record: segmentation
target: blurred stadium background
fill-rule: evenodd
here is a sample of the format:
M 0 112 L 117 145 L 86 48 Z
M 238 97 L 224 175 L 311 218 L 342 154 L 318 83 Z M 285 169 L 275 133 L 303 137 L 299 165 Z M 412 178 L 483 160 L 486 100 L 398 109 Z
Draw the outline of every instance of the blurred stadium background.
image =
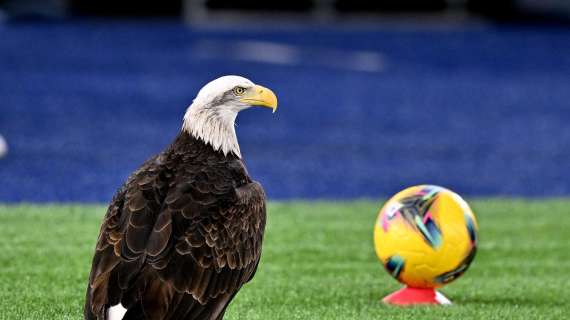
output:
M 337 0 L 261 1 L 188 0 L 184 1 L 0 0 L 0 132 L 7 140 L 11 151 L 0 162 L 0 202 L 108 201 L 118 186 L 142 161 L 168 144 L 180 128 L 182 115 L 199 88 L 208 81 L 224 74 L 240 74 L 275 89 L 281 101 L 278 114 L 249 111 L 238 117 L 238 135 L 251 174 L 263 183 L 271 199 L 312 198 L 340 199 L 387 196 L 407 186 L 422 183 L 440 184 L 470 196 L 570 196 L 570 2 L 561 0 L 428 0 L 386 1 Z

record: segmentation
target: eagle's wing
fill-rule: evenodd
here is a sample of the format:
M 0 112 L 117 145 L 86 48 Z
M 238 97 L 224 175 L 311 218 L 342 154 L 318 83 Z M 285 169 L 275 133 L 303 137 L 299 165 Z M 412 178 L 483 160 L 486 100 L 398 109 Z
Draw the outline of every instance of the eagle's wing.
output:
M 101 226 L 92 265 L 87 292 L 85 310 L 85 315 L 87 319 L 97 318 L 104 319 L 105 306 L 116 305 L 121 301 L 124 291 L 133 285 L 144 265 L 144 254 L 146 247 L 146 243 L 161 209 L 168 187 L 170 176 L 169 168 L 162 164 L 162 156 L 156 156 L 146 162 L 135 172 L 115 195 L 110 204 Z
M 237 188 L 225 184 L 232 180 L 221 177 L 207 180 L 217 183 L 205 184 L 201 181 L 185 182 L 170 192 L 165 199 L 165 207 L 154 228 L 147 245 L 148 263 L 157 271 L 160 278 L 177 293 L 186 293 L 186 295 L 175 295 L 168 306 L 160 306 L 170 314 L 172 319 L 204 319 L 206 314 L 214 318 L 223 313 L 224 309 L 243 284 L 251 279 L 259 263 L 265 219 L 265 195 L 260 185 L 254 181 Z
M 115 196 L 106 214 L 97 245 L 87 296 L 86 314 L 102 315 L 106 306 L 122 303 L 125 307 L 134 306 L 127 312 L 143 312 L 147 317 L 154 314 L 174 319 L 191 318 L 208 314 L 222 314 L 225 307 L 243 283 L 251 278 L 259 262 L 265 218 L 265 195 L 259 183 L 247 181 L 237 189 L 233 177 L 215 176 L 224 170 L 216 170 L 215 165 L 210 163 L 210 169 L 199 174 L 177 175 L 177 181 L 170 179 L 168 170 L 159 170 L 152 165 L 141 168 Z

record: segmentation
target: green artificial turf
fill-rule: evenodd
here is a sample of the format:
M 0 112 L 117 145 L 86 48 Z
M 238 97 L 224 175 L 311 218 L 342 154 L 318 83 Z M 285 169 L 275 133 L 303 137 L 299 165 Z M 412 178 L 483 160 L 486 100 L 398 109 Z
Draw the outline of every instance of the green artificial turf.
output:
M 243 288 L 229 308 L 225 319 L 493 319 L 561 319 L 570 317 L 570 200 L 529 201 L 505 200 L 472 200 L 472 206 L 478 217 L 480 228 L 480 247 L 474 262 L 465 276 L 441 290 L 454 302 L 454 306 L 402 308 L 385 306 L 379 302 L 382 297 L 400 286 L 387 275 L 374 254 L 372 232 L 376 214 L 382 202 L 311 202 L 271 203 L 261 265 L 254 280 Z M 105 210 L 104 206 L 74 205 L 9 205 L 0 207 L 0 319 L 80 319 L 90 261 L 100 222 Z

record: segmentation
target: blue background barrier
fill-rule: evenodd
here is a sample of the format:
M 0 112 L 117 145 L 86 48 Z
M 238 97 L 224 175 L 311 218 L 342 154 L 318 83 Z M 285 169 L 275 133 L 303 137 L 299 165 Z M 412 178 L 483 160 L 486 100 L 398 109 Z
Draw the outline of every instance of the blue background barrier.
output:
M 470 196 L 570 196 L 570 28 L 558 27 L 472 25 L 428 28 L 424 31 L 402 27 L 355 26 L 223 27 L 212 29 L 191 29 L 174 22 L 129 22 L 79 21 L 63 23 L 8 24 L 0 26 L 0 132 L 11 146 L 7 157 L 0 159 L 0 202 L 107 201 L 128 175 L 147 158 L 164 148 L 179 132 L 184 111 L 203 84 L 223 74 L 239 74 L 276 91 L 280 105 L 276 115 L 262 108 L 245 111 L 238 117 L 237 130 L 243 154 L 251 175 L 262 183 L 271 199 L 314 198 L 340 199 L 387 196 L 407 186 L 422 183 L 440 184 Z

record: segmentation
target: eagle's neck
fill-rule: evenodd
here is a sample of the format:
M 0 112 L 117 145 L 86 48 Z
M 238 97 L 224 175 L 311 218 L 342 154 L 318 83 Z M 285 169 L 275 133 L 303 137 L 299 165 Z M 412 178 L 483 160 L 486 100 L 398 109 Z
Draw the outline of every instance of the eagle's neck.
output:
M 182 130 L 212 146 L 215 151 L 220 151 L 226 156 L 231 153 L 241 158 L 240 150 L 235 129 L 235 121 L 237 116 L 237 112 L 228 108 L 223 110 L 219 108 L 215 110 L 211 108 L 194 108 L 190 107 L 185 114 Z

